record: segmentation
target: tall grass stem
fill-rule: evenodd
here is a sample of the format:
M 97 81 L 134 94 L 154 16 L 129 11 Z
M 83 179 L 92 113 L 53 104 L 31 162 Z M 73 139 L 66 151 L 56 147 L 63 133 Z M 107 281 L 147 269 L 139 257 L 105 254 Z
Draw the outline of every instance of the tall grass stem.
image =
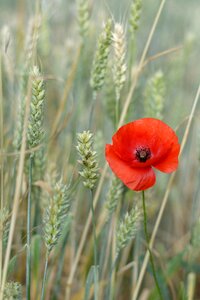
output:
M 119 256 L 117 255 L 116 255 L 112 263 L 112 265 L 110 271 L 108 283 L 108 288 L 109 294 L 108 299 L 110 300 L 114 300 L 114 283 L 116 272 L 115 270 L 117 261 Z
M 29 300 L 31 299 L 31 198 L 32 180 L 32 168 L 33 158 L 32 153 L 29 158 L 29 174 L 28 193 L 27 212 L 27 236 L 26 255 L 26 299 Z
M 48 263 L 49 255 L 49 251 L 46 252 L 45 264 L 43 278 L 42 283 L 42 287 L 41 296 L 40 300 L 44 300 L 45 298 L 45 288 L 47 275 Z
M 112 300 L 114 300 L 115 292 L 115 288 L 116 270 L 116 264 L 118 256 L 117 254 L 116 256 L 116 233 L 115 235 L 116 229 L 116 223 L 118 215 L 119 209 L 113 217 L 113 223 L 112 221 L 113 228 L 113 232 L 112 247 L 112 260 L 111 277 L 110 291 L 110 295 L 109 299 Z
M 89 121 L 88 126 L 88 130 L 91 129 L 93 119 L 95 106 L 97 101 L 97 92 L 95 91 L 93 91 L 93 97 L 90 110 Z
M 1 55 L 1 51 L 0 53 L 0 123 L 0 142 L 1 160 L 0 158 L 1 163 L 1 167 L 0 180 L 1 184 L 0 189 L 1 187 L 1 193 L 0 198 L 1 196 L 0 204 L 0 208 L 3 213 L 4 201 L 4 159 L 3 155 L 4 149 L 4 123 L 3 104 L 3 99 L 2 80 L 2 72 Z M 2 275 L 3 251 L 3 221 L 1 217 L 1 222 L 0 226 L 1 230 L 0 235 L 0 286 L 1 284 Z
M 94 260 L 95 270 L 94 287 L 94 299 L 97 300 L 98 300 L 98 273 L 97 256 L 97 244 L 96 227 L 95 214 L 94 210 L 93 197 L 93 192 L 94 191 L 90 190 L 90 205 L 92 216 L 93 232 L 94 250 Z
M 119 118 L 119 107 L 120 101 L 119 97 L 116 98 L 115 109 L 115 115 L 116 129 L 118 128 Z

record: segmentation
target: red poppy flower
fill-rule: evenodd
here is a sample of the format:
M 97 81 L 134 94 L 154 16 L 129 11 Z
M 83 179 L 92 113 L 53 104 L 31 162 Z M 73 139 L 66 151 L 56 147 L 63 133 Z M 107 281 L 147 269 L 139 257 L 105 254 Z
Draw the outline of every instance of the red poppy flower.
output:
M 178 166 L 178 158 L 180 147 L 176 134 L 170 127 L 160 120 L 151 118 L 143 118 L 127 124 L 121 127 L 112 137 L 113 145 L 107 144 L 105 149 L 106 159 L 110 167 L 117 177 L 121 179 L 126 186 L 131 189 L 137 191 L 144 190 L 151 187 L 155 184 L 156 178 L 153 167 L 163 172 L 168 173 L 175 171 Z

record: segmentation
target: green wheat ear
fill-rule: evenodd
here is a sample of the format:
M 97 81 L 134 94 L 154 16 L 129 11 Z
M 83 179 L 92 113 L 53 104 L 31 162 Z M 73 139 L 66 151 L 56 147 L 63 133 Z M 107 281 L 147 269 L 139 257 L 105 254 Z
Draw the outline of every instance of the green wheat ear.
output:
M 31 73 L 32 77 L 32 95 L 30 107 L 30 113 L 27 132 L 27 145 L 29 150 L 35 147 L 39 146 L 39 149 L 31 154 L 33 158 L 34 156 L 32 173 L 33 181 L 41 180 L 43 177 L 46 164 L 45 145 L 44 147 L 45 139 L 45 134 L 43 125 L 44 121 L 44 108 L 45 94 L 44 81 L 38 67 L 34 66 Z M 38 187 L 34 187 L 33 192 L 35 199 L 40 197 L 40 193 Z
M 82 169 L 79 173 L 83 179 L 83 182 L 84 186 L 92 190 L 93 189 L 98 177 L 98 164 L 96 159 L 96 155 L 97 156 L 95 151 L 93 151 L 93 134 L 89 131 L 84 131 L 81 133 L 77 134 L 77 141 L 78 143 L 76 147 L 79 155 L 81 159 L 77 162 L 81 163 Z
M 30 149 L 39 145 L 43 142 L 44 138 L 43 122 L 44 116 L 43 109 L 44 111 L 44 101 L 45 97 L 44 82 L 38 67 L 34 65 L 32 72 L 32 79 L 33 77 L 32 86 L 32 92 L 31 105 L 29 123 L 28 127 L 27 140 L 28 145 L 29 149 Z
M 127 245 L 130 240 L 134 238 L 139 227 L 139 223 L 141 214 L 139 209 L 136 207 L 129 212 L 126 213 L 124 218 L 119 224 L 117 228 L 116 239 L 116 254 L 118 255 L 121 250 Z
M 150 117 L 161 119 L 163 118 L 163 111 L 165 95 L 166 88 L 163 74 L 161 71 L 157 71 L 148 81 L 145 90 L 144 94 L 145 96 L 145 103 L 144 107 L 145 111 L 145 116 Z
M 4 289 L 4 294 L 3 299 L 6 300 L 22 300 L 22 287 L 20 283 L 14 282 L 7 282 Z
M 66 186 L 61 180 L 55 184 L 53 188 L 52 197 L 51 197 L 44 214 L 43 225 L 44 223 L 44 234 L 45 244 L 48 251 L 49 252 L 57 245 L 62 232 L 63 226 L 65 223 L 69 210 L 71 201 L 70 200 L 70 191 L 68 186 Z
M 87 37 L 89 29 L 89 4 L 88 0 L 77 0 L 77 5 L 78 17 L 77 15 L 78 20 L 80 36 L 81 36 L 83 42 L 85 41 L 83 40 Z
M 97 47 L 93 63 L 91 74 L 90 84 L 94 92 L 95 93 L 102 88 L 103 84 L 104 84 L 105 76 L 107 70 L 108 58 L 110 50 L 111 40 L 111 35 L 112 21 L 108 20 L 104 27 L 103 31 L 101 34 L 99 38 Z
M 131 5 L 130 11 L 129 28 L 130 31 L 132 35 L 133 38 L 135 33 L 139 26 L 140 16 L 141 18 L 142 1 L 140 0 L 135 0 Z

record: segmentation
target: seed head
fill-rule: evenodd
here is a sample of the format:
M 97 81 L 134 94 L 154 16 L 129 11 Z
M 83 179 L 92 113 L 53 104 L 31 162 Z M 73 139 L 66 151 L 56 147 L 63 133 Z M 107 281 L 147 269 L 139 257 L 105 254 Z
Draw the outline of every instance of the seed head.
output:
M 44 97 L 45 98 L 44 82 L 37 66 L 34 66 L 34 67 L 32 71 L 33 80 L 32 85 L 32 92 L 31 107 L 29 123 L 28 127 L 27 140 L 29 148 L 35 147 L 39 145 L 43 140 L 44 139 L 43 122 Z
M 129 28 L 131 33 L 134 34 L 136 30 L 137 30 L 139 26 L 139 22 L 141 14 L 142 4 L 142 0 L 134 0 L 134 1 L 131 5 L 130 13 Z
M 118 226 L 116 236 L 116 250 L 117 254 L 119 253 L 121 249 L 122 249 L 127 245 L 130 240 L 134 238 L 137 231 L 139 227 L 140 216 L 140 212 L 138 208 L 136 207 L 130 211 L 130 213 L 127 212 L 124 218 L 125 219 L 121 221 Z
M 77 147 L 76 147 L 81 159 L 78 161 L 81 165 L 83 170 L 78 173 L 83 177 L 83 182 L 84 186 L 92 190 L 98 177 L 98 165 L 96 159 L 96 152 L 92 150 L 93 140 L 93 134 L 88 131 L 84 131 L 81 133 L 77 134 L 77 139 L 78 143 Z
M 67 217 L 70 205 L 70 196 L 69 187 L 63 184 L 62 181 L 58 181 L 60 182 L 56 183 L 53 189 L 53 193 L 49 203 L 45 211 L 44 218 L 44 234 L 45 242 L 48 252 L 50 252 L 57 243 L 62 232 L 64 222 Z
M 91 77 L 90 84 L 94 92 L 96 92 L 101 89 L 104 83 L 106 71 L 107 69 L 108 60 L 108 56 L 110 51 L 111 37 L 111 28 L 112 24 L 111 20 L 108 20 L 99 38 L 96 53 L 94 59 L 91 73 Z
M 88 0 L 77 0 L 78 19 L 79 29 L 80 34 L 84 42 L 84 38 L 88 35 L 89 23 L 89 5 Z
M 17 282 L 7 282 L 4 289 L 4 294 L 3 299 L 6 300 L 22 300 L 22 289 L 21 284 L 20 284 Z

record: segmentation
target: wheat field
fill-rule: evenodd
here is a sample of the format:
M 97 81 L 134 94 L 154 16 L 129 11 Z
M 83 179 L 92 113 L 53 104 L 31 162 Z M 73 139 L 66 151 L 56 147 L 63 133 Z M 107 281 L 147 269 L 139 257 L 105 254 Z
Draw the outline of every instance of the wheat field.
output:
M 200 299 L 200 135 L 199 125 L 200 70 L 198 62 L 200 58 L 199 1 L 147 0 L 78 0 L 74 1 L 66 0 L 0 0 L 0 205 L 0 300 L 26 299 L 67 300 L 196 300 Z M 169 174 L 156 171 L 156 184 L 144 191 L 136 191 L 127 187 L 109 167 L 105 153 L 106 144 L 110 144 L 115 133 L 122 125 L 144 118 L 156 118 L 169 125 L 177 135 L 180 146 L 178 170 Z

